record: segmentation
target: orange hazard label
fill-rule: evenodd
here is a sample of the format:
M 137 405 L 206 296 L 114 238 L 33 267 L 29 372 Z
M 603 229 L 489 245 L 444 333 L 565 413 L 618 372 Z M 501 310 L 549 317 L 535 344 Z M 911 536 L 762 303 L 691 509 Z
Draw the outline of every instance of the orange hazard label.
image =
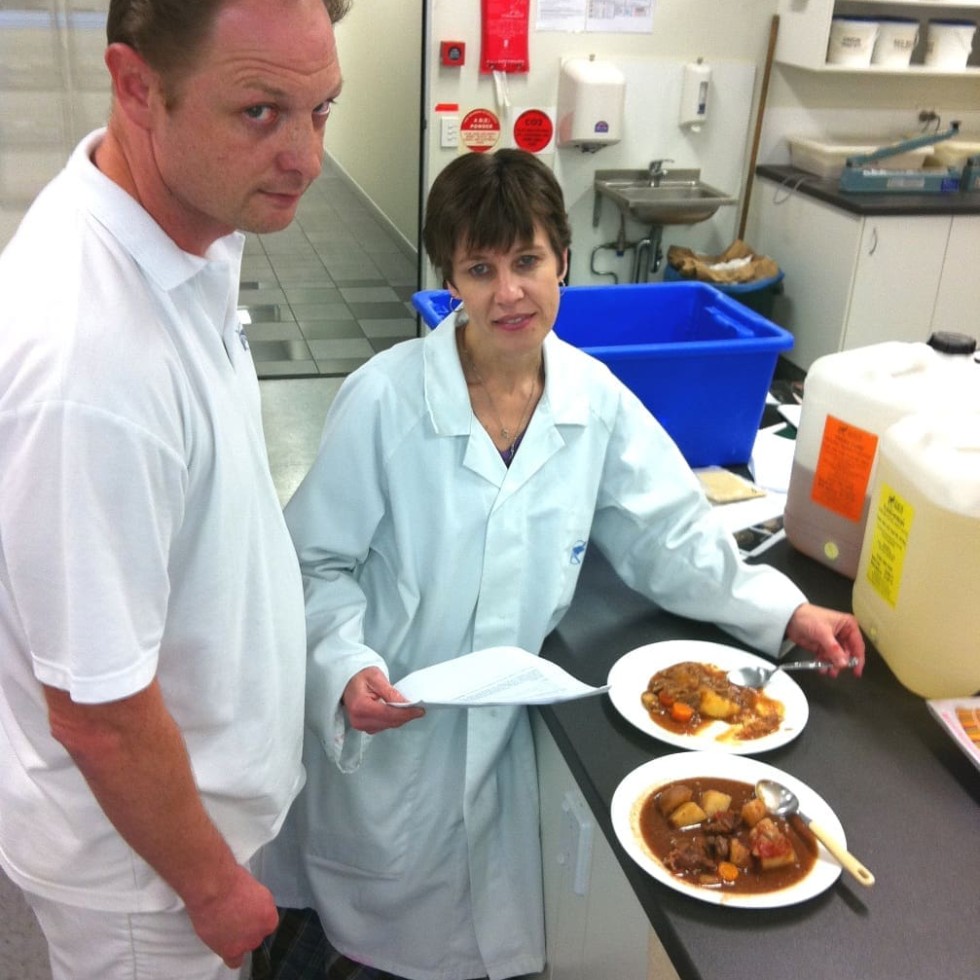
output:
M 828 415 L 826 421 L 811 493 L 813 501 L 856 523 L 861 518 L 877 448 L 878 437 L 872 433 Z

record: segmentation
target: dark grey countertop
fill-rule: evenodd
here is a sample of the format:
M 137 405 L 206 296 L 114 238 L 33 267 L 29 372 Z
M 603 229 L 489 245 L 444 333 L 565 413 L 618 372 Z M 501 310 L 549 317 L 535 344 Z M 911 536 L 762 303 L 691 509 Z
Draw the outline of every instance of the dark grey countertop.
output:
M 794 190 L 855 215 L 875 216 L 980 215 L 980 191 L 926 194 L 914 193 L 850 193 L 839 190 L 837 179 L 823 179 L 795 167 L 780 165 L 759 165 L 755 171 L 756 175 L 784 185 L 787 190 Z
M 845 873 L 828 891 L 802 904 L 773 910 L 732 909 L 700 902 L 651 880 L 620 848 L 610 823 L 610 801 L 619 782 L 635 768 L 655 757 L 677 751 L 629 725 L 605 695 L 539 709 L 682 980 L 801 976 L 813 980 L 961 980 L 977 976 L 980 959 L 980 774 L 929 714 L 925 702 L 902 688 L 876 651 L 870 649 L 864 678 L 795 675 L 808 698 L 810 714 L 806 728 L 795 741 L 758 757 L 804 781 L 827 801 L 845 827 L 849 847 L 876 875 L 876 885 L 866 890 Z M 588 684 L 603 684 L 614 661 L 633 648 L 661 640 L 685 638 L 734 643 L 715 627 L 666 614 L 626 587 L 595 550 L 587 560 L 571 611 L 544 645 L 543 654 Z M 851 582 L 795 551 L 785 541 L 766 552 L 766 560 L 785 571 L 818 604 L 850 609 Z

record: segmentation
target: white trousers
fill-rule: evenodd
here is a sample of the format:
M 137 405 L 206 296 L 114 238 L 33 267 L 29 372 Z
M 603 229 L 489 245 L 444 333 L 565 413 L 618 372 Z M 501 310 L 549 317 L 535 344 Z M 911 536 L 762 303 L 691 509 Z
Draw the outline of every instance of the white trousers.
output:
M 196 935 L 184 908 L 163 912 L 129 913 L 84 909 L 25 892 L 26 899 L 33 909 L 48 943 L 53 980 L 239 980 L 248 971 L 230 970 Z

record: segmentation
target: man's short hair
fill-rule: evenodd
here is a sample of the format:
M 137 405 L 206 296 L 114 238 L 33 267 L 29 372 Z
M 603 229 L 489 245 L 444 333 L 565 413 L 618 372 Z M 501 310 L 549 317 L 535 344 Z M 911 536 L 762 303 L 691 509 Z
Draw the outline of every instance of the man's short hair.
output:
M 135 49 L 157 73 L 173 83 L 182 71 L 192 66 L 202 44 L 206 39 L 215 18 L 222 7 L 235 0 L 110 0 L 106 29 L 108 44 L 123 43 Z M 322 0 L 332 23 L 339 21 L 349 9 L 352 0 Z

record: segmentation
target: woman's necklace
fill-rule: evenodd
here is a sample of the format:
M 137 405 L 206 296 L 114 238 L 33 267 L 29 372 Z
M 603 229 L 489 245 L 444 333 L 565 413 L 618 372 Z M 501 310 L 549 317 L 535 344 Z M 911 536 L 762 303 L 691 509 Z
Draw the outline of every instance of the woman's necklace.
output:
M 516 428 L 513 432 L 503 422 L 492 395 L 477 367 L 460 331 L 458 335 L 461 349 L 464 354 L 474 381 L 480 386 L 484 393 L 500 432 L 500 437 L 509 444 L 502 453 L 508 463 L 512 460 L 531 413 L 531 406 L 537 390 L 538 376 L 533 377 L 529 393 Z

